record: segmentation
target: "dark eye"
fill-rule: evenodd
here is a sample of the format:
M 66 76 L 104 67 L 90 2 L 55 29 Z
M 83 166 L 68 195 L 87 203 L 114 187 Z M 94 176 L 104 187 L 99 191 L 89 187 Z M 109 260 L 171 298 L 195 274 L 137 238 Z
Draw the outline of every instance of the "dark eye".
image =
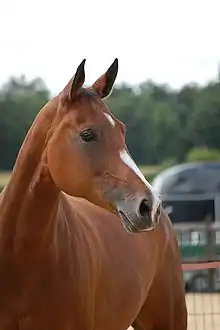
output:
M 86 142 L 88 142 L 92 141 L 96 139 L 96 135 L 94 131 L 91 129 L 87 129 L 83 131 L 80 134 L 81 139 Z

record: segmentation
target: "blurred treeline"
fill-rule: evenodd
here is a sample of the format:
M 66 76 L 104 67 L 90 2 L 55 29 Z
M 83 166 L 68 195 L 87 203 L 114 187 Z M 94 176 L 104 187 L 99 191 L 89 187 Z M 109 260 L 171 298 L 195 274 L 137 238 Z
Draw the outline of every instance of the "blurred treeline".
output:
M 198 160 L 220 160 L 220 114 L 220 82 L 216 79 L 203 86 L 195 84 L 188 84 L 178 90 L 174 90 L 165 85 L 160 85 L 151 81 L 147 81 L 135 87 L 124 84 L 116 87 L 107 102 L 113 113 L 127 125 L 127 144 L 137 164 L 163 164 L 171 165 L 178 162 Z M 0 170 L 10 170 L 14 163 L 18 151 L 27 131 L 40 108 L 46 103 L 51 96 L 43 81 L 39 78 L 29 81 L 24 76 L 11 78 L 0 88 Z

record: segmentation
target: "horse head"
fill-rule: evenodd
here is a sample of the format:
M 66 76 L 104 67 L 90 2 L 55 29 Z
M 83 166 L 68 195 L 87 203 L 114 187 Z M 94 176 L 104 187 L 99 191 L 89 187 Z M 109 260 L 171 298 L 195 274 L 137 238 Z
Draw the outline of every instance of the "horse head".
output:
M 61 190 L 70 195 L 87 199 L 91 202 L 120 215 L 125 228 L 131 232 L 140 232 L 153 229 L 159 221 L 161 209 L 161 201 L 143 175 L 133 160 L 126 145 L 125 138 L 125 125 L 115 117 L 110 111 L 103 100 L 110 95 L 118 70 L 118 60 L 116 59 L 105 73 L 90 87 L 83 87 L 85 76 L 84 66 L 85 59 L 79 66 L 74 76 L 59 95 L 57 112 L 50 133 L 46 149 L 46 156 L 50 174 L 54 182 Z

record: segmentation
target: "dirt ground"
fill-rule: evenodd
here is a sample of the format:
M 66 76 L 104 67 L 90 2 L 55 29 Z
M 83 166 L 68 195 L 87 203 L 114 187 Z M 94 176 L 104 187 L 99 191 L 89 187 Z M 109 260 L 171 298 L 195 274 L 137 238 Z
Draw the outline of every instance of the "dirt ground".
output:
M 188 312 L 188 330 L 220 330 L 220 293 L 215 294 L 187 294 L 186 296 Z
M 188 312 L 188 330 L 220 330 L 220 293 L 216 294 L 187 294 L 186 297 Z M 132 330 L 134 328 L 130 327 L 128 330 Z

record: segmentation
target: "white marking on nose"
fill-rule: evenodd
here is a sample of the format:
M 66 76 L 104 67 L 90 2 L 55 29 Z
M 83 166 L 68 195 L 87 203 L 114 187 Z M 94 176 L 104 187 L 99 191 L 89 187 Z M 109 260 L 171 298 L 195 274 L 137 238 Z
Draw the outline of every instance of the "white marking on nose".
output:
M 111 125 L 111 126 L 115 127 L 115 122 L 111 115 L 107 113 L 104 113 L 105 116 Z
M 152 194 L 153 198 L 152 213 L 153 218 L 158 208 L 161 203 L 161 200 L 158 194 L 156 193 L 151 185 L 146 179 L 143 174 L 133 160 L 125 149 L 120 151 L 120 157 L 123 162 L 140 178 L 145 185 L 150 191 Z

